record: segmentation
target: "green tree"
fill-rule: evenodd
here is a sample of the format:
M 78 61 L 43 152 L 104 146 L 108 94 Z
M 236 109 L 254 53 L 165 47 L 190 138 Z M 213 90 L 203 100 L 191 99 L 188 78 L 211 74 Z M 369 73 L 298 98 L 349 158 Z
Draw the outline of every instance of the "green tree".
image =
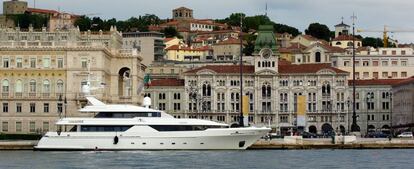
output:
M 274 31 L 277 33 L 288 33 L 294 36 L 296 36 L 302 33 L 298 30 L 298 29 L 287 25 L 275 23 L 274 25 L 273 23 Z
M 169 38 L 174 37 L 180 37 L 180 36 L 177 30 L 173 27 L 167 27 L 162 30 L 161 31 L 163 34 L 164 32 L 165 37 Z
M 27 28 L 31 25 L 34 27 L 32 28 L 38 29 L 44 27 L 46 27 L 48 24 L 48 17 L 42 15 L 32 14 L 24 13 L 26 14 L 22 14 L 10 15 L 6 17 L 11 17 L 16 25 L 17 26 L 18 24 L 20 28 Z
M 90 18 L 86 16 L 82 16 L 76 20 L 74 24 L 74 25 L 79 27 L 80 31 L 86 31 L 90 29 L 91 25 L 92 22 Z
M 362 39 L 362 45 L 365 46 L 369 46 L 377 48 L 377 47 L 381 47 L 385 44 L 383 44 L 383 40 L 380 38 L 368 37 L 366 37 Z
M 252 55 L 254 51 L 255 41 L 257 37 L 256 35 L 248 34 L 247 34 L 243 36 L 243 41 L 247 42 L 246 43 L 244 46 L 243 50 L 243 54 L 246 56 L 252 56 Z
M 310 35 L 319 39 L 322 39 L 328 41 L 330 40 L 330 32 L 331 32 L 327 26 L 323 24 L 317 23 L 311 23 L 305 31 L 306 36 L 307 35 Z

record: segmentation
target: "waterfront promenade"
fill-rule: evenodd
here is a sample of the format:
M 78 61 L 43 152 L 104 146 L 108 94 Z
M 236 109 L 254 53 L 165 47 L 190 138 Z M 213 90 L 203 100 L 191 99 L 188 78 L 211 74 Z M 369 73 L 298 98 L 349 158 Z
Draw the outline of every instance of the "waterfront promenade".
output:
M 333 138 L 315 138 L 311 139 L 292 139 L 279 139 L 265 140 L 263 139 L 258 141 L 248 149 L 397 149 L 414 148 L 414 139 L 400 138 L 393 138 L 391 141 L 387 138 L 356 138 L 356 140 L 349 142 L 344 142 L 340 139 L 333 143 Z M 14 140 L 12 141 L 4 140 L 0 142 L 0 150 L 32 150 L 35 145 L 37 144 L 38 140 L 22 140 L 18 141 Z

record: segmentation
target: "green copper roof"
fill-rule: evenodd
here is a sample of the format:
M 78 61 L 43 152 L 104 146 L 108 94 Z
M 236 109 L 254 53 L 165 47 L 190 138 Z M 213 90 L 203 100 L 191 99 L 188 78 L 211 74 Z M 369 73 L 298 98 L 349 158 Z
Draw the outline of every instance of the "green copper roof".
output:
M 275 36 L 273 32 L 273 25 L 260 25 L 259 27 L 258 34 L 257 38 L 256 38 L 254 50 L 254 54 L 258 54 L 262 48 L 268 48 L 272 49 L 273 53 L 277 51 L 276 44 L 276 40 Z

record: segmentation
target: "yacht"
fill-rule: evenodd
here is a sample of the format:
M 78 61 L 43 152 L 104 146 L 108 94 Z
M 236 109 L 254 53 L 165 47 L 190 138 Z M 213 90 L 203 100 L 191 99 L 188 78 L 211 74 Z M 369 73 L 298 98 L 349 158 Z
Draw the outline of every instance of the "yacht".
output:
M 262 127 L 249 127 L 231 128 L 226 124 L 200 119 L 185 119 L 175 118 L 168 114 L 162 111 L 149 108 L 151 101 L 148 97 L 144 98 L 143 106 L 116 104 L 106 104 L 91 96 L 87 97 L 89 104 L 78 111 L 88 113 L 94 113 L 94 117 L 86 118 L 62 118 L 58 120 L 56 124 L 58 128 L 64 128 L 69 127 L 67 131 L 47 132 L 34 148 L 37 150 L 193 150 L 246 149 L 271 130 L 270 128 Z

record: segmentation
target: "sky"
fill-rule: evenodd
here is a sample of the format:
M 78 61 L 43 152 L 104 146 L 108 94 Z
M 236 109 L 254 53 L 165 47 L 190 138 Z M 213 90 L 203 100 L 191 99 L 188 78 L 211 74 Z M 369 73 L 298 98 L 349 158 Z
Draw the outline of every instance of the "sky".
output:
M 123 20 L 135 16 L 150 14 L 154 14 L 164 19 L 172 17 L 172 9 L 184 6 L 193 9 L 194 17 L 198 19 L 209 19 L 224 18 L 228 17 L 231 13 L 240 12 L 250 15 L 254 15 L 265 14 L 266 3 L 267 5 L 267 13 L 270 19 L 278 23 L 286 24 L 297 28 L 303 33 L 310 23 L 318 22 L 326 25 L 332 30 L 334 30 L 334 25 L 340 23 L 343 16 L 345 24 L 352 25 L 351 17 L 354 12 L 357 17 L 355 23 L 356 29 L 373 30 L 383 31 L 385 25 L 391 30 L 413 31 L 413 32 L 396 32 L 389 35 L 391 38 L 396 39 L 401 43 L 407 43 L 414 42 L 414 25 L 411 18 L 414 14 L 414 0 L 149 0 L 44 0 L 27 0 L 30 7 L 33 7 L 35 2 L 35 8 L 53 9 L 82 15 L 85 14 L 96 14 L 89 17 L 98 16 L 105 19 L 114 18 Z M 359 33 L 365 36 L 383 37 L 381 32 L 373 32 L 371 33 Z

